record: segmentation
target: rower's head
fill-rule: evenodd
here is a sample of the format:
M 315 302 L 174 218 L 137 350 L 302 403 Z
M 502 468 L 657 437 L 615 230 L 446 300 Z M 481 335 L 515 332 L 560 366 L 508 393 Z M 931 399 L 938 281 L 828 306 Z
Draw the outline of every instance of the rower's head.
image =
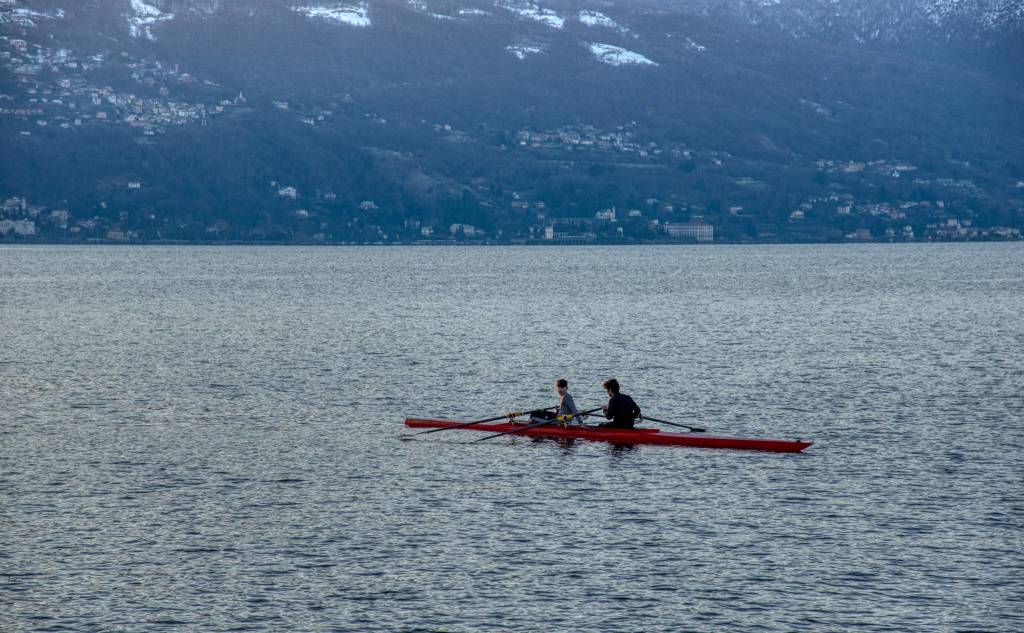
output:
M 567 393 L 568 387 L 568 382 L 565 378 L 561 378 L 556 381 L 556 389 L 559 395 L 563 396 Z
M 619 382 L 614 378 L 610 378 L 603 383 L 603 386 L 610 395 L 618 394 L 620 390 Z

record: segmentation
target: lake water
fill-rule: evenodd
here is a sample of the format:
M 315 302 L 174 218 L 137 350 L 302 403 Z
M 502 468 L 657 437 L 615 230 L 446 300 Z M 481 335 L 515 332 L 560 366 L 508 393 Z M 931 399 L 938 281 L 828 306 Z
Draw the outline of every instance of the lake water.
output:
M 1024 631 L 1024 244 L 589 248 L 2 247 L 0 260 L 0 630 L 371 631 Z M 501 438 L 469 444 L 483 434 L 453 431 L 405 441 L 404 416 L 476 418 L 555 403 L 553 380 L 565 376 L 582 409 L 603 404 L 602 380 L 614 375 L 650 415 L 706 427 L 715 434 L 814 439 L 816 445 L 799 455 Z

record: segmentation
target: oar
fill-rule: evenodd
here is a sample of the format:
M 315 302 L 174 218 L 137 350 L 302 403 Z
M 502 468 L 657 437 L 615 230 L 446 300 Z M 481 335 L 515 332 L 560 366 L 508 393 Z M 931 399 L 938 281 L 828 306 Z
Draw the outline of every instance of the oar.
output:
M 404 437 L 411 437 L 416 435 L 425 434 L 461 428 L 478 424 L 504 419 L 512 418 L 524 415 L 529 412 L 511 412 L 506 414 L 489 418 L 440 428 L 436 428 L 409 435 Z M 541 410 L 547 411 L 558 408 L 555 405 Z
M 667 421 L 652 417 L 643 415 L 641 417 L 642 420 L 649 420 L 671 426 L 674 426 L 688 429 L 692 432 L 698 433 L 707 431 L 705 430 L 707 429 L 685 425 Z
M 519 428 L 491 435 L 475 440 L 477 442 L 505 435 L 517 433 L 540 426 L 573 419 L 575 416 L 570 414 L 566 416 L 559 416 L 553 419 L 545 420 Z M 597 408 L 580 413 L 579 417 L 585 416 L 600 410 L 602 408 Z

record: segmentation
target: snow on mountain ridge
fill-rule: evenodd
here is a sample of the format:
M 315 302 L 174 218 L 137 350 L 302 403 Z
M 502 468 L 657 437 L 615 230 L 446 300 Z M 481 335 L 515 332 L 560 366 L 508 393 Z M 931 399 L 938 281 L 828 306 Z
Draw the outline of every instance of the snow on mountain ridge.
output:
M 174 13 L 164 13 L 160 9 L 141 0 L 130 0 L 130 6 L 132 13 L 126 16 L 128 23 L 130 35 L 135 38 L 142 38 L 153 40 L 157 39 L 153 32 L 153 27 L 161 22 L 170 20 L 174 18 Z
M 372 25 L 369 15 L 369 9 L 366 3 L 361 3 L 357 5 L 333 5 L 329 6 L 321 5 L 299 6 L 290 7 L 294 11 L 310 18 L 331 22 L 336 24 L 364 28 Z
M 600 26 L 615 29 L 621 28 L 619 24 L 604 14 L 596 11 L 588 10 L 578 12 L 578 18 L 580 22 L 588 26 Z
M 1005 21 L 1020 20 L 1024 19 L 1024 2 L 1017 0 L 926 0 L 921 3 L 921 10 L 934 25 L 940 26 L 954 20 L 972 20 L 988 28 L 996 28 Z
M 798 38 L 814 38 L 833 42 L 890 43 L 921 42 L 961 48 L 1009 47 L 1019 51 L 1024 29 L 1024 0 L 797 0 L 654 0 L 662 4 L 658 10 L 674 14 L 700 14 L 713 19 L 739 20 L 760 29 L 768 29 Z M 396 0 L 290 0 L 290 4 L 275 0 L 106 0 L 95 5 L 107 4 L 132 39 L 155 40 L 161 24 L 171 20 L 202 19 L 218 14 L 271 16 L 282 11 L 296 11 L 313 20 L 354 27 L 370 27 L 377 21 L 370 11 Z M 397 0 L 401 4 L 439 20 L 485 23 L 505 21 L 502 14 L 562 31 L 567 20 L 594 29 L 608 28 L 636 39 L 653 35 L 649 28 L 643 32 L 625 28 L 618 20 L 636 25 L 645 23 L 640 17 L 650 12 L 646 5 L 640 7 L 625 1 L 607 0 L 600 4 L 570 4 L 557 0 L 545 4 L 536 0 L 492 0 L 450 4 L 432 0 Z M 0 22 L 32 28 L 63 16 L 62 4 L 69 12 L 83 0 L 25 0 L 0 0 Z M 699 52 L 701 43 L 690 47 Z
M 590 43 L 589 49 L 596 59 L 606 64 L 614 66 L 637 65 L 647 65 L 658 66 L 657 63 L 638 53 L 614 45 L 598 43 Z
M 513 13 L 530 20 L 540 22 L 554 29 L 562 29 L 564 25 L 565 19 L 552 10 L 541 8 L 539 5 L 531 3 L 519 3 L 501 4 L 499 6 Z
M 0 24 L 7 23 L 13 23 L 21 27 L 30 28 L 37 26 L 35 20 L 45 19 L 50 20 L 62 19 L 66 16 L 62 9 L 58 9 L 53 13 L 39 12 L 26 7 L 19 7 L 14 0 L 5 0 L 0 3 Z
M 820 35 L 848 37 L 859 40 L 897 40 L 920 35 L 950 39 L 957 36 L 953 31 L 966 29 L 982 33 L 1008 30 L 1012 32 L 1024 29 L 1024 0 L 902 0 L 898 2 L 881 2 L 877 0 L 695 0 L 685 8 L 704 14 L 731 14 L 759 26 L 773 26 L 797 37 Z
M 459 19 L 455 16 L 436 12 L 431 10 L 427 3 L 422 0 L 407 0 L 406 4 L 413 10 L 439 20 L 454 20 Z M 462 12 L 459 12 L 459 16 L 461 16 Z
M 1011 41 L 1024 33 L 1024 0 L 685 0 L 655 0 L 665 10 L 674 13 L 698 13 L 706 16 L 738 18 L 759 27 L 779 30 L 796 37 L 814 37 L 832 40 L 877 41 L 906 41 L 916 39 L 969 42 L 982 45 Z M 125 5 L 137 6 L 139 10 L 132 10 L 132 30 L 139 37 L 152 37 L 154 24 L 165 19 L 157 16 L 211 15 L 222 11 L 243 9 L 252 14 L 276 10 L 277 0 L 116 0 Z M 572 13 L 566 14 L 571 5 L 558 0 L 548 5 L 535 0 L 489 0 L 497 7 L 524 19 L 541 23 L 553 29 L 562 29 L 567 18 L 574 19 L 587 26 L 625 29 L 599 10 L 611 6 L 624 15 L 648 10 L 626 1 L 607 0 L 599 6 L 575 5 Z M 427 10 L 427 3 L 435 4 L 434 0 L 405 0 L 409 5 L 437 18 L 486 15 L 488 7 L 472 3 L 439 4 Z M 319 17 L 332 20 L 326 12 L 341 6 L 330 0 L 306 0 L 309 7 L 319 6 L 325 10 Z M 357 11 L 351 20 L 334 17 L 335 21 L 355 26 L 365 21 Z M 359 6 L 359 0 L 348 0 L 348 5 Z M 70 5 L 81 0 L 62 0 Z
M 538 46 L 528 45 L 516 45 L 512 46 L 507 46 L 505 49 L 521 60 L 525 60 L 528 56 L 538 54 L 543 52 L 543 48 Z

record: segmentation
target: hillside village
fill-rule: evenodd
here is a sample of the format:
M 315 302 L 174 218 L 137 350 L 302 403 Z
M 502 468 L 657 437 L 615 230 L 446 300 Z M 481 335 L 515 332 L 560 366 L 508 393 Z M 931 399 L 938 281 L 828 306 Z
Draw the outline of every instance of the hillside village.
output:
M 381 186 L 311 186 L 280 170 L 262 170 L 246 203 L 258 221 L 229 216 L 192 214 L 186 200 L 165 200 L 177 175 L 123 168 L 79 184 L 89 195 L 51 198 L 13 186 L 0 188 L 0 240 L 22 242 L 89 242 L 236 241 L 248 242 L 473 244 L 494 243 L 569 244 L 639 242 L 927 241 L 1020 239 L 1024 221 L 1024 179 L 977 180 L 981 171 L 967 159 L 939 157 L 925 165 L 887 156 L 867 160 L 838 156 L 808 160 L 794 156 L 781 168 L 718 148 L 673 140 L 632 119 L 606 126 L 579 117 L 563 125 L 498 127 L 391 112 L 347 92 L 303 98 L 261 84 L 256 98 L 244 86 L 214 81 L 199 70 L 135 51 L 78 52 L 40 35 L 39 26 L 64 19 L 63 12 L 43 13 L 0 2 L 0 132 L 24 148 L 61 148 L 102 130 L 124 131 L 135 144 L 159 149 L 197 130 L 217 134 L 228 125 L 257 126 L 272 114 L 282 127 L 295 126 L 305 134 L 355 138 L 403 187 L 430 192 L 435 199 L 425 201 L 408 192 L 381 191 Z M 455 152 L 441 161 L 398 146 L 409 135 L 439 154 Z M 481 164 L 462 173 L 444 173 L 430 163 L 471 164 Z M 144 29 L 132 37 L 152 40 L 152 32 Z M 822 116 L 832 114 L 813 101 Z
M 8 123 L 18 126 L 20 135 L 28 136 L 50 126 L 65 129 L 94 125 L 126 125 L 149 137 L 161 133 L 171 126 L 192 124 L 207 125 L 209 118 L 222 114 L 225 110 L 246 104 L 244 95 L 201 102 L 190 102 L 172 97 L 172 88 L 198 85 L 213 94 L 224 92 L 213 82 L 202 82 L 175 67 L 166 67 L 158 62 L 130 59 L 112 60 L 110 55 L 80 56 L 66 49 L 52 49 L 18 38 L 0 35 L 0 63 L 10 71 L 17 83 L 0 95 L 0 116 Z M 93 79 L 99 72 L 113 65 L 124 71 L 137 86 L 139 93 L 118 90 Z
M 511 206 L 528 218 L 529 225 L 524 231 L 488 230 L 468 223 L 432 224 L 412 217 L 398 226 L 368 225 L 359 227 L 359 221 L 350 221 L 340 234 L 322 219 L 337 195 L 326 191 L 310 199 L 291 186 L 271 181 L 268 185 L 270 194 L 295 204 L 291 225 L 298 228 L 291 241 L 306 243 L 371 244 L 573 244 L 643 242 L 702 243 L 748 241 L 794 241 L 782 235 L 760 235 L 737 239 L 716 237 L 713 219 L 706 218 L 699 209 L 651 198 L 638 208 L 620 209 L 611 206 L 588 217 L 563 217 L 549 214 L 546 204 L 540 200 L 531 200 L 529 194 L 513 192 Z M 950 241 L 1023 239 L 1021 229 L 1003 226 L 981 227 L 968 218 L 947 217 L 941 221 L 926 222 L 920 231 L 910 218 L 943 216 L 945 202 L 858 203 L 848 194 L 808 199 L 790 213 L 790 225 L 821 225 L 823 219 L 868 217 L 882 222 L 886 227 L 879 233 L 863 227 L 846 233 L 829 232 L 824 241 Z M 67 208 L 51 208 L 13 195 L 0 203 L 0 240 L 24 242 L 148 242 L 181 241 L 162 234 L 160 218 L 148 212 L 144 226 L 129 221 L 126 213 L 117 218 L 77 214 Z M 186 241 L 220 241 L 232 228 L 227 222 L 218 221 L 205 227 L 205 234 Z M 363 200 L 358 206 L 364 213 L 380 210 L 374 200 Z M 123 184 L 129 192 L 143 189 L 143 182 L 129 181 Z M 729 215 L 743 217 L 744 208 L 737 206 L 728 208 Z M 251 241 L 265 241 L 255 235 Z
M 129 58 L 113 60 L 103 55 L 79 56 L 66 49 L 52 49 L 17 38 L 0 35 L 0 60 L 16 79 L 16 84 L 0 95 L 0 120 L 24 137 L 54 129 L 66 134 L 87 126 L 124 125 L 145 141 L 179 125 L 209 126 L 216 117 L 252 110 L 245 96 L 167 64 Z M 488 187 L 478 187 L 484 207 L 502 206 L 524 219 L 520 226 L 487 230 L 469 223 L 432 224 L 426 218 L 406 218 L 400 225 L 360 224 L 356 218 L 339 227 L 322 220 L 338 202 L 338 194 L 328 191 L 307 192 L 275 181 L 268 183 L 268 199 L 292 204 L 289 238 L 312 243 L 496 243 L 577 244 L 626 241 L 698 242 L 787 240 L 787 236 L 767 229 L 738 237 L 714 233 L 721 216 L 741 220 L 749 215 L 741 204 L 713 210 L 681 200 L 646 199 L 630 209 L 611 206 L 588 215 L 559 215 L 532 191 L 511 192 L 503 198 L 488 197 Z M 1020 239 L 1020 229 L 1007 226 L 977 226 L 969 215 L 947 207 L 946 200 L 861 201 L 850 193 L 837 190 L 826 196 L 808 197 L 794 206 L 785 221 L 798 234 L 811 228 L 811 239 L 838 241 L 883 241 Z M 508 139 L 514 152 L 530 152 L 542 159 L 568 163 L 592 161 L 591 165 L 645 163 L 652 167 L 668 162 L 722 170 L 730 155 L 646 140 L 635 121 L 609 131 L 586 123 L 547 130 L 519 129 Z M 105 213 L 106 203 L 90 209 L 39 204 L 8 190 L 0 207 L 0 239 L 11 241 L 156 241 L 181 238 L 172 231 L 165 237 L 158 215 L 148 212 L 144 227 Z M 865 162 L 819 159 L 813 166 L 822 178 L 906 179 L 919 186 L 936 186 L 970 197 L 984 194 L 970 178 L 927 178 L 914 164 L 881 159 Z M 93 82 L 93 74 L 113 64 L 138 87 L 138 94 Z M 423 121 L 443 142 L 474 143 L 472 135 L 448 123 Z M 246 239 L 221 219 L 190 239 L 215 241 L 226 235 Z M 297 119 L 307 126 L 327 125 L 336 112 L 326 107 L 315 112 L 294 112 Z M 742 176 L 730 179 L 738 190 L 765 191 L 770 185 L 754 177 Z M 862 227 L 844 231 L 827 226 L 857 217 L 870 218 L 880 229 Z M 115 185 L 130 194 L 151 185 L 126 175 Z M 176 96 L 183 88 L 210 94 L 207 101 L 190 101 Z M 370 198 L 359 200 L 355 213 L 380 210 Z M 288 113 L 293 109 L 286 100 L 273 100 L 269 106 Z M 365 120 L 387 126 L 387 119 L 375 113 L 364 113 Z

